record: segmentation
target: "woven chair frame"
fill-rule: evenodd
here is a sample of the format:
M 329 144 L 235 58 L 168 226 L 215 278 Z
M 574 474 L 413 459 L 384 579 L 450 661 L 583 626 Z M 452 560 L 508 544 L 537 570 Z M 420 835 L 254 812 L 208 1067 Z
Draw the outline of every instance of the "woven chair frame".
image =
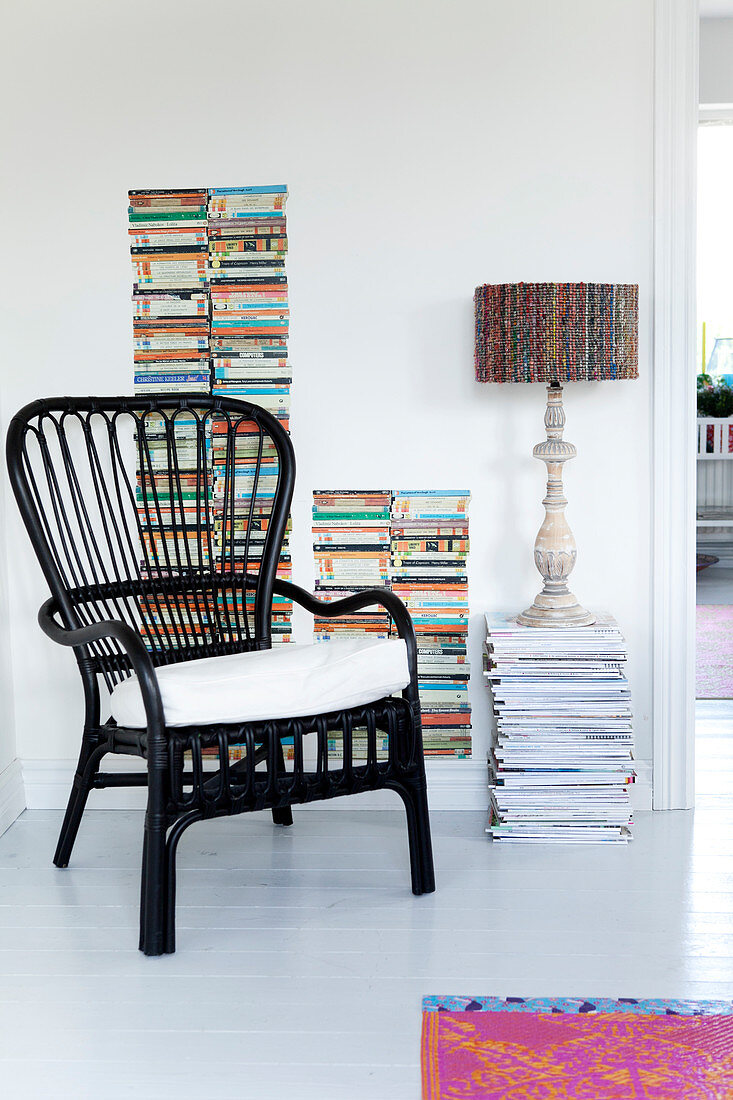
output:
M 182 833 L 197 820 L 269 809 L 276 825 L 292 825 L 292 805 L 381 789 L 397 791 L 406 808 L 412 889 L 418 895 L 435 887 L 423 757 L 414 628 L 403 603 L 390 591 L 373 588 L 327 604 L 276 574 L 294 487 L 295 459 L 289 436 L 273 416 L 251 403 L 203 395 L 47 399 L 29 404 L 12 419 L 7 438 L 7 462 L 15 499 L 52 595 L 39 611 L 39 624 L 51 639 L 74 650 L 84 690 L 85 714 L 80 755 L 53 862 L 67 867 L 90 790 L 111 787 L 147 786 L 141 885 L 140 948 L 147 956 L 174 952 L 176 852 Z M 334 618 L 378 605 L 386 609 L 407 650 L 411 681 L 401 695 L 349 710 L 262 722 L 167 728 L 155 668 L 199 658 L 271 648 L 273 599 L 296 602 L 312 613 Z M 144 729 L 123 728 L 101 717 L 103 696 L 133 673 L 138 677 L 147 723 Z M 145 771 L 101 771 L 106 754 L 136 755 L 146 761 Z M 293 745 L 292 771 L 285 766 L 284 740 Z M 340 755 L 328 748 L 334 734 L 343 743 Z M 387 736 L 386 760 L 376 749 Z

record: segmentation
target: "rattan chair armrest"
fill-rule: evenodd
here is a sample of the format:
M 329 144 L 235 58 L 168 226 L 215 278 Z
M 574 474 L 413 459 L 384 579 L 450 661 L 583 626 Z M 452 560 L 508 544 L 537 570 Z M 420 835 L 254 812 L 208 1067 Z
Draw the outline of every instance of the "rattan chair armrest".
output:
M 41 607 L 38 614 L 39 625 L 47 636 L 59 644 L 70 647 L 82 647 L 105 638 L 113 638 L 123 647 L 137 676 L 145 708 L 149 735 L 162 734 L 165 724 L 160 691 L 153 663 L 140 635 L 127 623 L 117 620 L 102 621 L 76 628 L 65 628 L 54 617 L 58 607 L 55 598 L 49 598 Z
M 336 618 L 356 612 L 370 606 L 379 605 L 386 609 L 395 623 L 399 636 L 405 641 L 412 686 L 416 689 L 417 679 L 417 647 L 413 622 L 403 601 L 390 590 L 378 588 L 370 588 L 332 602 L 324 602 L 291 582 L 276 577 L 273 592 L 289 597 L 311 613 L 330 618 Z

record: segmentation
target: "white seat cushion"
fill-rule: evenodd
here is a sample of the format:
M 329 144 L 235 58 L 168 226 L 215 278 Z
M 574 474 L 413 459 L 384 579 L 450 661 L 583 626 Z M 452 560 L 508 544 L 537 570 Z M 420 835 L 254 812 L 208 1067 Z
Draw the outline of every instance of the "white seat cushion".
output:
M 367 637 L 327 641 L 319 644 L 282 644 L 268 650 L 206 658 L 161 667 L 156 670 L 167 726 L 177 726 L 231 723 L 304 716 L 350 708 L 374 701 L 406 687 L 410 680 L 406 647 L 401 639 L 375 640 Z M 111 713 L 119 726 L 138 728 L 147 724 L 137 677 L 133 676 L 116 686 L 111 695 Z

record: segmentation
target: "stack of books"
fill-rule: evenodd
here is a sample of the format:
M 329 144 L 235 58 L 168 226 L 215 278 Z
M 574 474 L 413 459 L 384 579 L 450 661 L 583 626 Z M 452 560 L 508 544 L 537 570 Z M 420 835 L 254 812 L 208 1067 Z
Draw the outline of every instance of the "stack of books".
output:
M 211 312 L 211 341 L 214 393 L 250 401 L 268 410 L 289 431 L 291 370 L 286 357 L 289 321 L 286 267 L 287 243 L 285 211 L 288 190 L 284 184 L 210 189 L 208 211 L 208 236 Z M 228 519 L 225 532 L 222 508 L 216 521 L 217 551 L 225 569 L 258 572 L 279 474 L 277 453 L 271 440 L 265 439 L 258 470 L 259 431 L 253 422 L 237 425 L 234 486 L 235 514 Z M 224 497 L 227 424 L 213 422 L 214 507 Z M 273 602 L 272 642 L 292 639 L 292 601 L 276 595 Z M 278 568 L 278 577 L 290 580 L 292 573 L 289 520 Z M 251 617 L 253 607 L 250 593 L 247 610 Z M 232 609 L 222 605 L 223 620 Z M 250 515 L 249 498 L 254 493 L 254 506 Z
M 159 392 L 210 392 L 207 218 L 207 191 L 203 189 L 177 189 L 173 190 L 137 190 L 129 192 L 129 235 L 133 274 L 133 332 L 136 393 Z
M 316 592 L 319 598 L 330 602 L 372 587 L 389 588 L 389 563 L 391 490 L 378 490 L 315 490 L 313 494 L 313 541 L 316 570 Z M 366 635 L 376 638 L 389 638 L 391 618 L 384 609 L 375 605 L 366 611 L 336 618 L 314 616 L 314 630 L 317 641 L 327 641 L 335 637 L 355 637 Z M 367 759 L 366 732 L 352 737 L 352 753 L 355 760 Z M 338 760 L 343 754 L 343 738 L 339 732 L 329 734 L 329 754 Z M 377 731 L 377 760 L 387 759 L 389 746 L 387 734 Z
M 468 493 L 462 490 L 448 491 L 339 490 L 325 489 L 313 492 L 313 538 L 317 592 L 321 598 L 334 599 L 371 587 L 388 587 L 403 600 L 412 616 L 418 645 L 418 675 L 426 756 L 471 756 L 471 711 L 468 694 L 470 667 L 467 657 L 468 607 L 466 562 L 468 551 Z M 314 625 L 316 640 L 369 633 L 376 637 L 388 637 L 393 629 L 389 615 L 376 608 L 338 619 L 315 616 Z
M 315 490 L 313 494 L 313 542 L 316 571 L 316 590 L 319 597 L 328 601 L 344 597 L 371 587 L 388 588 L 390 577 L 390 526 L 391 490 Z M 317 640 L 327 640 L 335 635 L 352 637 L 367 633 L 375 637 L 388 638 L 390 619 L 386 611 L 376 606 L 367 611 L 338 619 L 315 616 L 314 627 Z
M 227 452 L 229 427 L 225 420 L 215 419 L 212 425 L 212 457 L 215 554 L 218 566 L 223 572 L 245 572 L 255 576 L 260 568 L 265 541 L 271 523 L 272 509 L 277 482 L 277 455 L 272 441 L 267 436 L 261 444 L 259 430 L 253 421 L 237 422 L 234 449 L 234 476 L 232 484 L 227 485 Z M 286 642 L 292 639 L 292 601 L 276 594 L 273 598 L 272 642 Z M 291 520 L 289 516 L 277 571 L 278 577 L 289 581 L 292 577 L 292 563 L 290 551 Z M 226 628 L 234 609 L 226 601 L 234 598 L 220 594 L 219 601 L 222 618 L 223 640 L 234 640 L 234 633 Z M 250 590 L 247 597 L 247 614 L 253 627 L 254 595 Z M 257 457 L 262 445 L 260 472 L 256 477 Z M 225 491 L 229 501 L 225 520 L 223 502 Z M 239 596 L 239 611 L 243 610 Z
M 423 723 L 425 756 L 468 756 L 471 752 L 471 711 L 468 694 L 470 671 L 467 655 L 468 618 L 468 580 L 467 576 L 469 492 L 461 490 L 400 490 L 393 495 L 391 526 L 391 588 L 405 603 L 412 616 L 418 644 L 418 675 Z
M 253 187 L 211 189 L 209 200 L 209 264 L 211 287 L 211 334 L 215 392 L 251 400 L 272 412 L 287 426 L 289 419 L 291 373 L 286 359 L 289 322 L 287 278 L 285 268 L 287 245 L 285 210 L 287 191 L 285 184 Z
M 249 505 L 240 507 L 234 506 L 233 522 L 229 517 L 226 527 L 221 512 L 215 519 L 215 537 L 217 560 L 221 562 L 223 570 L 259 574 L 264 543 L 271 520 L 270 507 L 265 504 L 255 504 L 251 518 Z M 249 616 L 250 629 L 254 629 L 254 593 L 249 589 L 244 603 L 240 591 L 236 595 L 228 588 L 221 591 L 217 597 L 222 641 L 237 641 L 237 631 L 232 625 L 242 621 L 245 613 Z M 293 600 L 280 595 L 274 595 L 271 622 L 272 643 L 293 641 Z M 283 552 L 277 566 L 277 576 L 286 581 L 292 580 L 292 562 L 290 552 Z M 289 516 L 284 540 L 287 545 L 291 534 L 291 520 Z
M 288 431 L 291 374 L 287 360 L 288 308 L 285 263 L 287 244 L 285 216 L 286 186 L 276 185 L 260 187 L 129 191 L 129 233 L 133 270 L 135 393 L 208 393 L 213 391 L 250 400 L 272 412 Z M 151 574 L 179 574 L 209 565 L 210 551 L 193 532 L 197 511 L 222 499 L 226 424 L 208 424 L 205 441 L 211 499 L 202 501 L 195 477 L 197 438 L 194 417 L 176 417 L 175 448 L 186 522 L 191 521 L 191 533 L 173 525 L 169 494 L 176 489 L 162 420 L 147 417 L 144 440 L 139 441 L 137 503 L 141 522 L 143 569 Z M 220 507 L 213 549 L 220 569 L 258 571 L 278 476 L 277 453 L 267 441 L 255 488 L 258 433 L 255 424 L 241 424 L 236 438 L 235 513 L 225 533 Z M 209 629 L 213 614 L 171 599 L 163 607 L 142 606 L 143 630 L 149 635 L 171 629 L 171 644 L 183 644 L 190 633 Z M 292 602 L 274 597 L 273 640 L 291 639 Z M 217 611 L 225 641 L 236 633 L 231 623 L 230 595 L 220 595 Z M 291 577 L 288 525 L 278 576 Z M 155 509 L 152 488 L 156 486 L 162 507 Z M 255 502 L 250 523 L 249 494 L 255 489 Z
M 198 537 L 198 522 L 207 505 L 206 486 L 211 484 L 211 448 L 208 436 L 199 432 L 193 415 L 183 412 L 176 416 L 172 433 L 175 463 L 171 466 L 171 427 L 158 413 L 146 413 L 136 439 L 138 460 L 137 467 L 136 502 L 140 526 L 143 576 L 166 577 L 193 574 L 210 564 L 209 546 Z M 142 632 L 150 646 L 155 638 L 166 647 L 190 644 L 196 635 L 204 633 L 207 637 L 213 628 L 209 609 L 202 597 L 158 596 L 154 602 L 141 600 Z M 206 472 L 206 480 L 197 476 L 198 452 Z
M 128 227 L 133 273 L 133 344 L 135 393 L 210 393 L 207 189 L 197 189 L 137 190 L 129 191 Z M 198 439 L 195 418 L 184 414 L 176 418 L 174 434 L 175 463 L 171 463 L 171 452 L 163 417 L 147 414 L 137 439 L 137 476 L 136 501 L 140 522 L 143 575 L 158 577 L 187 574 L 208 565 L 208 553 L 195 534 L 198 514 L 205 506 L 196 477 Z M 194 643 L 196 635 L 212 632 L 210 609 L 195 596 L 160 596 L 140 603 L 142 633 L 148 646 L 178 647 Z M 208 440 L 204 440 L 204 462 L 209 462 Z
M 141 634 L 148 648 L 175 650 L 196 645 L 203 639 L 210 640 L 214 637 L 216 629 L 211 607 L 206 597 L 201 594 L 191 594 L 186 596 L 157 595 L 153 597 L 140 599 L 139 604 L 142 616 Z
M 634 782 L 631 696 L 625 673 L 627 656 L 625 642 L 613 618 L 603 616 L 592 627 L 547 629 L 522 627 L 509 615 L 486 615 L 485 674 L 490 685 L 496 728 L 490 753 L 490 835 L 498 841 L 547 841 L 624 842 L 631 839 L 630 784 Z

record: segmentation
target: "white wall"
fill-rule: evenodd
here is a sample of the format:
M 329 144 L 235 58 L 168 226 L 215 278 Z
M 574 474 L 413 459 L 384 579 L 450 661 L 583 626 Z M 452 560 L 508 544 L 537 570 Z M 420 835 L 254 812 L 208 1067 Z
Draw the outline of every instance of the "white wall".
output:
M 701 104 L 733 104 L 733 18 L 727 18 L 703 18 L 700 22 L 699 63 L 699 99 Z
M 9 583 L 5 537 L 7 517 L 5 497 L 0 490 L 0 562 L 0 651 L 0 835 L 8 828 L 25 807 L 26 802 L 21 769 L 16 756 L 13 668 L 11 658 L 11 633 L 7 627 L 9 620 Z M 2 392 L 0 387 L 0 422 L 2 422 Z
M 295 580 L 311 586 L 310 493 L 314 485 L 472 488 L 470 567 L 476 754 L 486 757 L 487 699 L 480 672 L 481 614 L 487 608 L 522 609 L 539 589 L 530 551 L 542 515 L 543 467 L 531 457 L 531 446 L 543 436 L 543 387 L 481 386 L 472 381 L 472 292 L 477 283 L 526 280 L 633 281 L 641 287 L 640 381 L 571 386 L 566 389 L 567 433 L 580 455 L 567 469 L 568 513 L 581 552 L 572 585 L 585 605 L 614 612 L 628 637 L 640 756 L 650 757 L 650 321 L 652 150 L 652 0 L 618 0 L 587 15 L 586 0 L 535 0 L 489 5 L 484 0 L 211 2 L 100 3 L 28 0 L 14 4 L 6 32 L 15 46 L 5 74 L 13 91 L 3 148 L 14 172 L 4 199 L 6 254 L 4 408 L 51 393 L 129 392 L 131 385 L 130 273 L 126 235 L 126 188 L 287 181 L 294 383 L 292 428 L 299 461 L 294 540 Z M 6 542 L 12 578 L 10 613 L 19 755 L 25 759 L 66 758 L 76 753 L 82 699 L 73 658 L 42 638 L 34 619 L 45 588 L 10 507 Z M 31 290 L 41 280 L 43 304 Z
M 0 629 L 0 805 L 2 800 L 3 777 L 16 757 L 15 718 L 13 701 L 14 690 L 10 649 L 10 632 L 6 629 Z M 0 623 L 7 624 L 9 613 L 8 571 L 4 543 L 0 547 Z M 6 531 L 6 504 L 4 496 L 0 493 L 0 532 Z

